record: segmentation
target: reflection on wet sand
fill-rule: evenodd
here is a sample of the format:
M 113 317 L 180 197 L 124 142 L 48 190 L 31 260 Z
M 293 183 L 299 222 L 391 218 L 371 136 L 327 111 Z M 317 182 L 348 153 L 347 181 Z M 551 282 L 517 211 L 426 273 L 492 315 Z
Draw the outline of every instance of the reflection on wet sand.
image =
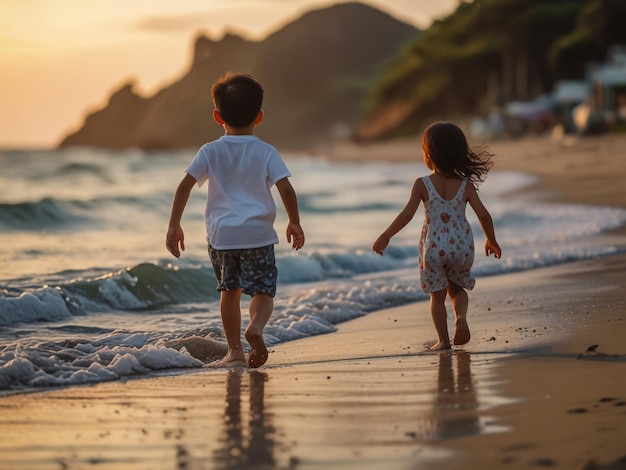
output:
M 216 469 L 236 469 L 253 468 L 257 466 L 270 466 L 274 464 L 273 452 L 275 447 L 273 426 L 271 416 L 265 412 L 264 400 L 265 384 L 268 378 L 267 373 L 256 371 L 245 371 L 241 369 L 234 369 L 229 371 L 226 380 L 226 400 L 223 419 L 223 428 L 218 441 L 218 447 L 213 454 Z M 243 380 L 246 376 L 249 380 L 248 393 L 249 408 L 246 423 L 243 416 L 242 403 L 242 391 L 247 387 Z
M 497 431 L 483 411 L 500 400 L 490 387 L 489 368 L 479 355 L 474 355 L 476 372 L 472 374 L 472 357 L 469 352 L 455 350 L 441 353 L 409 356 L 395 362 L 371 360 L 357 364 L 345 362 L 309 364 L 307 369 L 276 368 L 265 371 L 233 369 L 220 379 L 226 388 L 219 428 L 213 442 L 208 444 L 213 469 L 286 468 L 331 460 L 336 468 L 382 461 L 394 468 L 408 458 L 423 461 L 448 457 L 445 447 L 428 444 L 461 437 Z M 329 455 L 321 456 L 320 449 L 332 449 Z M 390 409 L 393 403 L 402 403 L 401 407 Z M 404 380 L 409 375 L 413 376 L 413 380 Z
M 478 414 L 478 402 L 476 390 L 474 386 L 471 370 L 471 360 L 470 353 L 465 351 L 451 351 L 439 353 L 437 393 L 431 412 L 427 414 L 421 427 L 420 438 L 427 440 L 437 440 L 477 434 L 481 432 L 481 423 Z

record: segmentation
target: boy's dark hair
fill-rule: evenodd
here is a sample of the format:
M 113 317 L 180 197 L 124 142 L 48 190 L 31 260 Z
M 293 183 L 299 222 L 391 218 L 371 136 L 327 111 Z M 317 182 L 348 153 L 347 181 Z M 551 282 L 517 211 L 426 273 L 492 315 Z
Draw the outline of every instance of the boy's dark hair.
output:
M 422 148 L 425 156 L 429 158 L 432 163 L 440 173 L 447 177 L 458 178 L 466 178 L 475 185 L 483 181 L 486 174 L 493 165 L 491 161 L 492 154 L 484 150 L 477 153 L 470 148 L 463 132 L 458 126 L 450 122 L 442 121 L 431 124 L 424 132 L 422 140 Z
M 228 72 L 214 83 L 211 90 L 213 102 L 216 109 L 220 114 L 225 123 L 234 128 L 241 128 L 246 127 L 253 123 L 262 107 L 264 89 L 261 84 L 250 75 Z

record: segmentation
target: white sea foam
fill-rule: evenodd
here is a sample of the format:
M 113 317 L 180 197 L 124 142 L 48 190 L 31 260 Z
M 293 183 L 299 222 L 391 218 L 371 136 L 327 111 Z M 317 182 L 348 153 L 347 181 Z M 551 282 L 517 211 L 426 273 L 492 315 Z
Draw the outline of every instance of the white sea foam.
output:
M 19 344 L 9 345 L 0 353 L 0 361 L 4 364 L 0 368 L 0 388 L 33 387 L 68 385 L 114 380 L 127 376 L 147 373 L 157 370 L 176 368 L 200 367 L 203 363 L 188 354 L 173 349 L 145 344 L 145 335 L 130 335 L 120 342 L 120 335 L 116 334 L 95 342 L 101 345 L 86 343 L 70 347 L 41 343 L 25 347 Z M 104 343 L 117 343 L 122 344 L 143 344 L 140 346 L 102 346 Z

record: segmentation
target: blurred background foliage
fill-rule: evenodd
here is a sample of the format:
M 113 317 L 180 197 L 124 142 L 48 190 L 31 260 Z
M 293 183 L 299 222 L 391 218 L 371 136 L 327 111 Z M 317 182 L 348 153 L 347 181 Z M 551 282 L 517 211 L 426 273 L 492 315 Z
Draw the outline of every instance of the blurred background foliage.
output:
M 626 0 L 476 0 L 472 2 L 462 2 L 452 14 L 435 22 L 417 38 L 411 42 L 390 62 L 373 89 L 368 103 L 366 121 L 378 122 L 374 138 L 413 133 L 428 120 L 458 117 L 479 112 L 487 113 L 489 108 L 515 100 L 527 100 L 550 90 L 559 79 L 584 79 L 587 63 L 604 60 L 608 48 L 614 44 L 626 44 Z M 388 118 L 389 126 L 380 121 Z

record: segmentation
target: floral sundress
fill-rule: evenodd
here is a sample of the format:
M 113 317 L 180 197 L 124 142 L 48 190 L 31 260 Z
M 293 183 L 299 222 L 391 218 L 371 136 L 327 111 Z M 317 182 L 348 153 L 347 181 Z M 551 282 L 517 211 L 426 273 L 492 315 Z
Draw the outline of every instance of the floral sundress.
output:
M 473 233 L 465 215 L 466 203 L 463 199 L 464 191 L 468 181 L 464 178 L 454 199 L 446 200 L 441 197 L 434 187 L 429 176 L 425 176 L 422 180 L 428 192 L 428 200 L 424 202 L 425 214 L 419 245 L 419 270 L 422 289 L 427 293 L 436 292 L 447 288 L 450 281 L 464 288 L 471 290 L 475 284 L 475 280 L 470 273 L 474 258 L 474 248 Z

